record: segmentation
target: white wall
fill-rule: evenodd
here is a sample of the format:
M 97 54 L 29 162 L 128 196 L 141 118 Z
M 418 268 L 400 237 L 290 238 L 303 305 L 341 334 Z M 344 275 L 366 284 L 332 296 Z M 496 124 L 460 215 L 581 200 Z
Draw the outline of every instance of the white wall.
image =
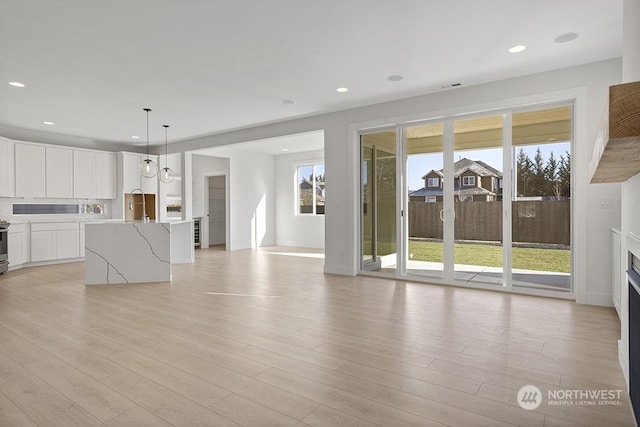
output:
M 607 244 L 609 227 L 620 225 L 620 203 L 612 209 L 600 209 L 596 207 L 601 196 L 613 197 L 614 203 L 620 199 L 620 185 L 612 184 L 589 185 L 588 168 L 596 133 L 608 86 L 620 82 L 621 61 L 616 59 L 458 89 L 359 108 L 267 125 L 184 141 L 180 145 L 181 151 L 225 145 L 323 129 L 325 137 L 326 198 L 325 233 L 325 272 L 342 274 L 357 274 L 357 223 L 358 203 L 356 182 L 358 178 L 353 124 L 391 124 L 401 120 L 433 118 L 443 114 L 466 113 L 521 104 L 554 100 L 581 95 L 576 108 L 576 140 L 574 158 L 575 239 L 574 244 L 576 292 L 578 302 L 610 305 L 610 258 Z
M 304 163 L 324 162 L 324 150 L 306 152 L 289 154 L 276 156 L 275 164 L 276 212 L 275 224 L 276 234 L 275 245 L 315 248 L 324 248 L 325 226 L 325 217 L 321 215 L 296 215 L 296 190 L 295 177 L 297 165 Z
M 231 250 L 269 246 L 275 244 L 275 197 L 274 156 L 243 151 L 230 156 L 230 188 Z
M 256 153 L 244 150 L 222 148 L 214 154 L 221 157 L 213 157 L 193 154 L 193 217 L 204 216 L 208 210 L 208 188 L 205 194 L 205 183 L 204 176 L 219 172 L 227 172 L 229 189 L 228 205 L 229 237 L 228 250 L 235 250 L 275 245 L 275 176 L 274 171 L 275 163 L 274 156 Z
M 640 236 L 640 216 L 638 212 L 640 208 L 640 175 L 636 175 L 622 184 L 622 221 L 621 232 L 622 243 L 621 251 L 623 262 L 620 268 L 622 272 L 621 277 L 625 279 L 621 287 L 621 338 L 619 344 L 619 357 L 622 369 L 628 384 L 629 325 L 628 308 L 628 286 L 626 273 L 627 265 L 627 250 L 626 238 L 629 232 Z M 623 44 L 623 64 L 622 81 L 626 83 L 640 80 L 640 0 L 625 0 L 624 5 Z
M 208 185 L 205 187 L 205 177 L 210 175 L 219 174 L 228 174 L 230 169 L 229 164 L 229 159 L 225 158 L 197 155 L 192 155 L 192 191 L 193 217 L 205 217 L 208 211 Z

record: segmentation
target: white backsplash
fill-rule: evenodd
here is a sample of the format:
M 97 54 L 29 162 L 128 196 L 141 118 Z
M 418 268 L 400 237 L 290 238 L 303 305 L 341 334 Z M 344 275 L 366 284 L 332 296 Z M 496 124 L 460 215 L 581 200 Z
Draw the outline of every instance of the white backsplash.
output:
M 13 198 L 0 198 L 0 219 L 4 219 L 8 221 L 28 221 L 71 220 L 77 219 L 82 220 L 107 219 L 111 218 L 112 206 L 112 200 L 69 199 Z M 61 204 L 95 204 L 97 203 L 106 205 L 106 212 L 99 214 L 62 214 L 40 215 L 13 215 L 12 205 L 15 203 L 24 203 Z

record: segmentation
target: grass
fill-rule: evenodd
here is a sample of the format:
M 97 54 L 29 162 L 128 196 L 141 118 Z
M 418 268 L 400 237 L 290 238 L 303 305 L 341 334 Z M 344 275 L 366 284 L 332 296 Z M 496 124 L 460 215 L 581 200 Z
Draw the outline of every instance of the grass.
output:
M 513 247 L 512 252 L 512 268 L 541 271 L 570 273 L 570 250 L 538 248 L 529 248 Z M 456 264 L 462 264 L 495 267 L 502 267 L 502 246 L 463 243 L 465 244 L 455 244 L 454 251 L 454 259 Z M 409 240 L 409 259 L 417 261 L 443 262 L 443 244 L 439 242 Z M 389 244 L 380 243 L 378 247 L 381 254 L 396 252 Z

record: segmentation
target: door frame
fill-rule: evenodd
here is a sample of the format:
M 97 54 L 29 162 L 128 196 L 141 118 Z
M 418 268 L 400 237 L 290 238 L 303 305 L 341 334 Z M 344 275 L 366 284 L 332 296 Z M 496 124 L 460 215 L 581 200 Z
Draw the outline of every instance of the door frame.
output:
M 586 188 L 578 188 L 576 184 L 583 174 L 575 166 L 580 149 L 578 142 L 586 137 L 586 88 L 575 88 L 549 93 L 491 102 L 452 109 L 351 124 L 349 130 L 353 143 L 350 153 L 354 170 L 352 176 L 354 180 L 351 190 L 353 195 L 352 217 L 355 225 L 353 229 L 355 270 L 354 274 L 416 281 L 533 295 L 575 300 L 579 303 L 586 303 L 586 287 L 578 287 L 577 284 L 586 280 L 586 254 L 584 250 L 586 230 L 586 217 L 575 215 L 578 211 L 586 212 Z M 450 121 L 452 127 L 455 120 L 495 114 L 503 115 L 503 150 L 512 149 L 511 140 L 511 117 L 513 113 L 563 105 L 572 105 L 571 176 L 572 197 L 571 202 L 571 278 L 570 292 L 563 293 L 529 288 L 513 288 L 511 282 L 511 254 L 504 249 L 507 241 L 511 247 L 511 228 L 512 215 L 510 203 L 503 203 L 503 269 L 508 267 L 510 273 L 502 286 L 478 283 L 464 283 L 453 280 L 453 271 L 446 273 L 446 264 L 447 254 L 445 253 L 445 270 L 443 280 L 404 275 L 406 260 L 400 255 L 406 253 L 405 242 L 398 241 L 397 264 L 398 268 L 392 273 L 366 271 L 361 268 L 362 236 L 360 188 L 361 135 L 379 132 L 395 128 L 397 141 L 403 137 L 406 128 L 428 123 Z M 398 232 L 398 239 L 404 238 L 406 230 L 404 215 L 408 206 L 408 195 L 397 194 L 401 207 L 397 212 Z M 397 142 L 397 173 L 398 183 L 403 183 L 406 165 L 405 154 L 406 148 L 404 143 Z M 503 155 L 504 171 L 511 170 L 512 164 L 506 165 L 512 156 Z M 451 160 L 453 162 L 454 145 L 450 142 Z M 453 260 L 453 245 L 449 257 Z M 505 137 L 509 137 L 508 144 L 504 144 Z M 582 262 L 578 261 L 579 251 Z M 447 150 L 447 140 L 443 149 Z
M 203 190 L 202 194 L 203 206 L 203 211 L 204 217 L 202 218 L 200 230 L 201 238 L 201 248 L 204 249 L 209 248 L 209 221 L 208 221 L 210 212 L 209 201 L 209 178 L 212 177 L 223 176 L 225 179 L 225 250 L 230 251 L 231 232 L 230 227 L 230 191 L 229 174 L 225 171 L 215 171 L 211 172 L 203 173 Z

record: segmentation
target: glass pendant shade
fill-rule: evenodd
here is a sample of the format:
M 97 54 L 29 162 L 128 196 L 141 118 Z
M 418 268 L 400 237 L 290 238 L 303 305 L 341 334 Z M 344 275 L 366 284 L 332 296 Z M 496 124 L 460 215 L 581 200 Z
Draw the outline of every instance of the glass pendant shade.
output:
M 175 177 L 172 170 L 168 167 L 166 167 L 161 169 L 160 174 L 160 181 L 163 183 L 168 184 L 174 181 Z
M 161 169 L 160 174 L 160 181 L 163 183 L 168 184 L 174 181 L 175 177 L 173 172 L 168 166 L 168 131 L 169 125 L 163 125 L 165 132 L 165 167 Z
M 154 161 L 149 158 L 149 113 L 152 109 L 146 108 L 142 109 L 146 112 L 146 123 L 147 127 L 146 136 L 147 137 L 146 144 L 146 159 L 142 160 L 140 164 L 140 172 L 143 177 L 148 178 L 152 178 L 157 176 L 158 170 L 158 165 Z
M 148 158 L 141 161 L 140 166 L 140 171 L 142 176 L 146 178 L 152 178 L 156 176 L 158 172 L 158 167 L 156 163 L 152 160 Z

